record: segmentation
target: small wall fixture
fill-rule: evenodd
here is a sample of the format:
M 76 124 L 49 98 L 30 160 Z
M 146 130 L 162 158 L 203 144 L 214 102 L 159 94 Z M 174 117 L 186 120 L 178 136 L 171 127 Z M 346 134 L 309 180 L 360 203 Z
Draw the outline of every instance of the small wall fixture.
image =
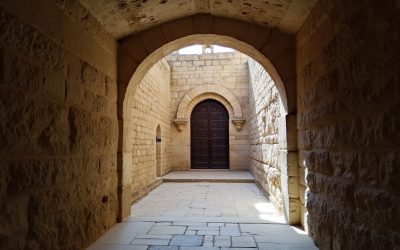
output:
M 185 119 L 180 119 L 178 118 L 174 120 L 174 123 L 177 128 L 179 131 L 180 133 L 184 127 L 187 123 L 187 120 Z
M 242 128 L 245 122 L 246 121 L 242 118 L 234 118 L 233 117 L 232 122 L 235 126 L 237 131 L 241 131 Z

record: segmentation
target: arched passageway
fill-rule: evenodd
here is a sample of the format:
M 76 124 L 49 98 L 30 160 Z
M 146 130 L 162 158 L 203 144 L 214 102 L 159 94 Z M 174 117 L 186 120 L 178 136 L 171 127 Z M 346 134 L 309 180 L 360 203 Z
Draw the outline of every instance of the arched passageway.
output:
M 114 225 L 118 216 L 122 218 L 129 213 L 132 180 L 140 182 L 122 166 L 133 157 L 123 157 L 129 147 L 121 137 L 127 135 L 122 126 L 125 91 L 134 72 L 144 72 L 156 61 L 142 64 L 153 52 L 168 53 L 168 44 L 178 41 L 191 42 L 183 38 L 204 34 L 213 37 L 214 43 L 234 47 L 246 53 L 268 68 L 259 55 L 269 59 L 282 81 L 282 86 L 269 69 L 280 91 L 285 88 L 288 114 L 284 127 L 288 127 L 287 144 L 288 177 L 299 175 L 303 186 L 308 188 L 307 202 L 309 233 L 321 249 L 395 249 L 400 243 L 398 215 L 399 211 L 399 105 L 399 1 L 378 1 L 320 0 L 309 13 L 316 0 L 233 1 L 175 0 L 154 0 L 132 1 L 119 0 L 21 1 L 3 0 L 0 4 L 0 115 L 1 119 L 0 208 L 0 248 L 82 249 Z M 169 130 L 165 123 L 156 120 L 145 136 L 146 146 L 140 153 L 155 152 L 154 141 L 155 125 L 160 124 L 163 138 Z M 290 178 L 284 201 L 298 203 L 296 185 L 291 185 Z M 140 159 L 153 167 L 149 175 L 156 176 L 154 156 Z M 268 132 L 274 130 L 265 118 L 264 126 Z M 297 172 L 291 165 L 307 169 L 307 175 L 302 171 Z M 132 230 L 133 223 L 123 225 Z M 279 179 L 271 172 L 270 178 Z
M 120 66 L 119 77 L 120 81 L 119 96 L 119 113 L 121 122 L 125 120 L 123 116 L 126 112 L 127 105 L 129 105 L 128 98 L 134 95 L 147 70 L 160 59 L 179 48 L 199 43 L 226 46 L 236 49 L 250 56 L 260 63 L 268 72 L 275 83 L 279 94 L 279 99 L 281 108 L 280 112 L 284 118 L 280 124 L 282 132 L 280 136 L 282 139 L 280 160 L 283 164 L 279 182 L 282 186 L 282 193 L 283 211 L 289 222 L 295 224 L 300 222 L 300 209 L 299 194 L 297 190 L 298 178 L 297 151 L 295 121 L 295 102 L 293 94 L 295 93 L 293 59 L 293 37 L 274 30 L 263 30 L 269 34 L 267 39 L 262 41 L 248 40 L 247 43 L 242 41 L 248 39 L 257 39 L 253 36 L 245 36 L 238 40 L 233 33 L 229 37 L 229 29 L 219 33 L 224 34 L 177 34 L 172 41 L 162 39 L 157 45 L 150 48 L 145 41 L 151 37 L 149 34 L 156 34 L 158 29 L 156 28 L 152 31 L 146 31 L 146 34 L 136 34 L 121 41 L 120 54 Z M 131 184 L 121 179 L 120 188 L 120 219 L 130 215 L 130 196 Z M 130 175 L 129 165 L 123 161 L 124 155 L 130 152 L 129 143 L 123 142 L 120 148 L 120 156 L 119 167 L 121 175 Z M 197 16 L 174 21 L 173 25 L 177 27 L 186 22 L 195 20 Z M 263 31 L 260 27 L 246 25 L 246 32 L 253 29 Z M 120 140 L 125 141 L 126 125 L 120 133 Z M 142 50 L 143 58 L 133 57 L 133 54 L 138 55 L 138 50 Z M 263 54 L 268 54 L 274 61 L 275 65 Z M 214 30 L 210 33 L 217 33 L 218 30 Z M 142 47 L 135 42 L 139 42 L 144 46 Z M 203 16 L 207 19 L 215 17 Z M 223 19 L 229 23 L 230 19 Z M 232 26 L 237 21 L 232 21 Z M 257 45 L 258 51 L 253 45 Z M 129 44 L 135 43 L 134 47 Z M 282 75 L 278 74 L 279 70 Z

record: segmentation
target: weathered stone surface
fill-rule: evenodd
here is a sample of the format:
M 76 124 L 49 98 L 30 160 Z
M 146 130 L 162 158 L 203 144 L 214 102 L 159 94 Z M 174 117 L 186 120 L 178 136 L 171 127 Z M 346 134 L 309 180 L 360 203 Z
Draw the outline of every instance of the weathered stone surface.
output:
M 154 65 L 148 72 L 141 82 L 133 96 L 126 96 L 127 108 L 125 113 L 124 126 L 125 133 L 123 138 L 125 147 L 124 158 L 124 166 L 131 171 L 132 193 L 132 201 L 146 194 L 157 185 L 156 178 L 170 171 L 171 152 L 170 145 L 170 121 L 169 117 L 170 109 L 170 68 L 166 61 L 164 60 Z M 156 143 L 156 137 L 162 141 Z M 157 134 L 157 129 L 159 125 L 159 134 Z
M 93 13 L 104 27 L 118 39 L 128 34 L 147 29 L 152 26 L 182 17 L 198 13 L 205 13 L 217 16 L 229 17 L 269 27 L 274 27 L 291 33 L 296 32 L 316 1 L 315 0 L 309 1 L 302 0 L 297 2 L 275 1 L 277 2 L 261 2 L 250 0 L 242 4 L 232 1 L 220 2 L 218 1 L 209 3 L 198 0 L 184 1 L 180 0 L 170 1 L 148 1 L 136 3 L 137 2 L 119 4 L 116 2 L 111 2 L 105 7 L 99 3 L 95 3 L 88 0 L 79 0 L 83 5 Z M 233 27 L 239 26 L 237 25 L 230 25 Z M 85 22 L 91 21 L 90 19 Z M 186 27 L 181 29 L 187 29 Z
M 293 172 L 290 167 L 297 169 L 297 163 L 293 165 L 289 164 L 287 150 L 287 128 L 285 116 L 281 114 L 284 109 L 276 86 L 270 75 L 265 70 L 262 66 L 253 60 L 249 60 L 249 66 L 251 83 L 250 84 L 250 90 L 249 105 L 251 113 L 249 122 L 251 134 L 250 135 L 250 168 L 257 182 L 270 196 L 271 200 L 280 212 L 290 211 L 290 209 L 284 210 L 284 197 L 282 197 L 282 184 L 289 186 L 288 181 L 282 182 L 282 170 L 285 177 L 288 172 Z M 292 216 L 287 213 L 287 217 Z
M 170 234 L 184 234 L 186 227 L 184 226 L 166 226 L 156 225 L 151 229 L 150 234 L 157 234 L 161 235 Z
M 378 1 L 366 2 L 341 1 L 320 1 L 300 30 L 297 36 L 298 107 L 299 147 L 303 149 L 301 159 L 307 171 L 306 182 L 309 188 L 308 197 L 300 197 L 307 205 L 309 231 L 320 249 L 391 249 L 399 246 L 399 180 L 399 171 L 393 167 L 399 164 L 398 151 L 398 135 L 394 131 L 398 126 L 398 102 L 400 95 L 397 66 L 398 62 L 397 54 L 400 50 L 396 26 L 391 20 L 397 17 L 398 7 L 394 2 L 382 6 Z M 386 30 L 396 30 L 390 33 Z
M 0 242 L 0 247 L 4 249 L 20 249 L 26 247 L 26 237 L 30 223 L 28 218 L 27 207 L 29 203 L 29 195 L 21 195 L 17 197 L 8 198 L 6 202 L 2 202 L 0 205 L 0 238 L 2 239 Z
M 204 236 L 190 235 L 174 235 L 171 240 L 170 245 L 172 246 L 176 245 L 183 246 L 201 246 L 203 242 Z
M 179 248 L 179 246 L 151 246 L 147 249 L 152 250 L 178 250 Z
M 86 43 L 90 39 L 81 28 L 82 22 L 71 22 L 68 16 L 77 14 L 69 8 L 65 16 L 52 1 L 44 1 L 37 4 L 31 9 L 28 1 L 19 2 L 7 1 L 0 7 L 0 42 L 1 46 L 0 101 L 0 136 L 1 140 L 0 153 L 0 249 L 80 249 L 85 247 L 115 223 L 117 214 L 117 190 L 116 147 L 117 133 L 116 120 L 115 77 L 104 65 L 115 64 L 115 57 L 111 56 L 103 61 L 99 61 L 99 55 L 112 54 L 112 49 Z M 72 90 L 80 91 L 81 95 L 71 98 Z M 109 36 L 108 45 L 115 44 L 114 40 Z M 72 81 L 75 85 L 68 86 Z
M 240 234 L 239 227 L 237 226 L 231 226 L 227 227 L 220 227 L 220 235 L 223 236 L 240 236 Z
M 238 237 L 231 237 L 232 243 L 232 247 L 256 247 L 256 244 L 253 237 L 251 236 L 242 236 Z
M 230 236 L 215 236 L 215 238 L 214 245 L 218 247 L 230 247 L 231 245 L 231 240 Z
M 80 109 L 74 108 L 70 108 L 68 116 L 70 131 L 69 141 L 70 145 L 70 151 L 73 152 L 89 153 L 92 152 L 105 152 L 110 151 L 114 149 L 117 138 L 116 129 L 116 124 L 111 118 L 107 117 L 100 117 L 92 115 L 91 113 Z
M 81 4 L 78 0 L 62 1 L 64 0 L 52 0 L 58 7 L 60 9 L 71 19 L 76 22 L 79 22 L 84 32 L 86 32 L 98 42 L 111 51 L 115 46 L 115 39 L 110 35 L 98 21 L 95 17 L 91 15 L 89 11 L 84 7 Z
M 57 154 L 65 154 L 68 150 L 68 138 L 69 134 L 68 121 L 67 117 L 68 113 L 66 107 L 55 103 L 50 103 L 43 100 L 37 100 L 21 93 L 12 91 L 8 92 L 2 91 L 0 94 L 0 104 L 1 110 L 0 116 L 3 118 L 1 124 L 0 136 L 2 139 L 2 143 L 0 147 L 2 155 L 12 156 L 26 153 L 34 155 L 44 154 L 48 155 Z M 24 118 L 19 118 L 22 113 Z

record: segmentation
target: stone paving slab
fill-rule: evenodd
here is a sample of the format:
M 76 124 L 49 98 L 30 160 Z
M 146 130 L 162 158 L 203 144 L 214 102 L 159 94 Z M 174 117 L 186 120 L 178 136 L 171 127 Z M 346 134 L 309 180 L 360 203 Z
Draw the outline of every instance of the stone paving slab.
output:
M 179 246 L 151 246 L 147 249 L 150 250 L 178 250 L 179 248 Z
M 165 239 L 170 240 L 172 237 L 172 235 L 162 234 L 159 235 L 155 234 L 142 234 L 137 236 L 136 237 L 136 238 L 145 239 Z
M 254 238 L 250 236 L 241 236 L 237 237 L 233 237 L 231 238 L 232 242 L 232 246 L 235 247 L 256 247 L 256 244 Z
M 205 222 L 173 222 L 173 225 L 183 226 L 196 227 L 202 227 L 207 226 L 207 223 Z
M 206 231 L 214 231 L 219 230 L 219 227 L 215 226 L 191 226 L 187 228 L 189 229 L 187 230 L 191 230 Z
M 239 227 L 237 224 L 236 226 L 220 227 L 220 235 L 227 236 L 240 236 L 240 232 Z
M 174 234 L 184 234 L 186 230 L 186 227 L 184 226 L 157 226 L 157 225 L 153 227 L 149 233 L 150 234 L 156 234 L 154 235 L 160 234 L 158 235 L 167 234 L 167 235 Z
M 88 248 L 86 249 L 89 250 L 146 250 L 150 247 L 147 245 L 127 245 L 109 244 L 103 244 L 105 245 L 98 244 L 94 244 Z
M 136 238 L 130 243 L 133 245 L 169 245 L 170 240 L 168 239 L 151 239 L 153 238 L 144 239 Z
M 297 244 L 301 245 L 306 244 L 312 244 L 312 242 L 308 235 L 305 234 L 305 232 L 295 227 L 287 225 L 269 224 L 240 224 L 241 233 L 259 234 L 254 236 L 256 242 L 264 242 L 286 244 Z
M 215 226 L 219 227 L 224 226 L 224 223 L 208 223 L 207 227 L 208 226 Z
M 218 247 L 230 247 L 231 245 L 231 240 L 230 236 L 215 236 L 214 241 L 214 245 Z
M 221 248 L 221 250 L 258 250 L 258 248 L 235 248 L 237 247 L 231 248 L 227 248 L 223 247 L 225 248 Z M 270 250 L 274 250 L 276 249 L 272 249 Z
M 208 236 L 207 235 L 211 236 L 215 236 L 220 234 L 219 230 L 214 230 L 216 231 L 199 231 L 198 230 L 197 235 L 204 235 Z
M 258 248 L 261 250 L 318 250 L 318 248 L 314 246 L 310 246 L 309 244 L 305 245 L 293 244 L 285 244 L 267 243 L 258 243 Z
M 170 243 L 170 245 L 175 246 L 201 246 L 203 242 L 204 236 L 192 235 L 174 235 L 171 240 Z
M 218 247 L 205 247 L 201 246 L 203 247 L 180 247 L 180 250 L 220 250 L 220 248 Z

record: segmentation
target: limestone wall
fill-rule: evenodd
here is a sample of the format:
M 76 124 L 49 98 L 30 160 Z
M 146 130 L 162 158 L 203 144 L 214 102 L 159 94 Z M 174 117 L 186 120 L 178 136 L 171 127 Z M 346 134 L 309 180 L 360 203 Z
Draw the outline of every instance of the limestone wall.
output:
M 399 27 L 398 18 L 400 5 L 394 1 L 354 1 L 340 0 L 338 1 L 320 1 L 310 15 L 297 35 L 298 122 L 300 155 L 299 160 L 302 169 L 307 168 L 308 173 L 306 177 L 309 188 L 307 205 L 309 232 L 321 249 L 394 249 L 400 245 L 400 181 L 399 125 L 400 121 L 399 111 L 400 92 L 398 56 L 400 52 Z
M 118 131 L 116 113 L 116 42 L 105 32 L 90 14 L 75 1 L 5 1 L 0 2 L 0 221 L 0 249 L 82 249 L 97 238 L 115 224 L 117 213 L 117 168 L 116 159 Z
M 157 178 L 156 155 L 156 136 L 157 126 L 159 125 L 161 129 L 161 168 L 158 174 L 163 175 L 170 171 L 170 122 L 169 118 L 170 106 L 170 79 L 171 75 L 169 65 L 165 60 L 161 60 L 152 67 L 141 82 L 134 95 L 125 99 L 129 102 L 124 126 L 130 128 L 124 131 L 129 131 L 125 138 L 128 143 L 132 144 L 132 150 L 124 155 L 127 164 L 131 169 L 133 178 L 132 183 L 132 203 L 139 198 L 161 183 Z
M 252 59 L 249 62 L 250 84 L 249 107 L 250 112 L 249 119 L 250 160 L 250 170 L 253 174 L 257 182 L 268 195 L 270 199 L 280 212 L 283 212 L 283 204 L 281 186 L 281 167 L 287 168 L 287 166 L 281 166 L 280 158 L 279 135 L 279 128 L 280 120 L 285 118 L 281 114 L 282 108 L 280 102 L 279 95 L 274 82 L 262 66 Z
M 171 127 L 171 168 L 175 170 L 186 170 L 190 169 L 190 114 L 188 117 L 188 123 L 180 133 L 173 123 L 177 113 L 178 106 L 184 97 L 190 90 L 200 86 L 214 85 L 223 89 L 227 89 L 237 100 L 242 110 L 243 118 L 247 120 L 249 112 L 248 108 L 249 80 L 247 63 L 248 57 L 238 52 L 231 52 L 227 53 L 204 54 L 198 55 L 171 55 L 166 58 L 171 66 L 171 109 L 170 113 Z M 230 119 L 229 124 L 229 147 L 230 169 L 247 169 L 249 161 L 248 124 L 244 125 L 241 131 L 238 132 Z M 224 98 L 217 99 L 223 102 Z M 232 119 L 232 113 L 229 118 Z

